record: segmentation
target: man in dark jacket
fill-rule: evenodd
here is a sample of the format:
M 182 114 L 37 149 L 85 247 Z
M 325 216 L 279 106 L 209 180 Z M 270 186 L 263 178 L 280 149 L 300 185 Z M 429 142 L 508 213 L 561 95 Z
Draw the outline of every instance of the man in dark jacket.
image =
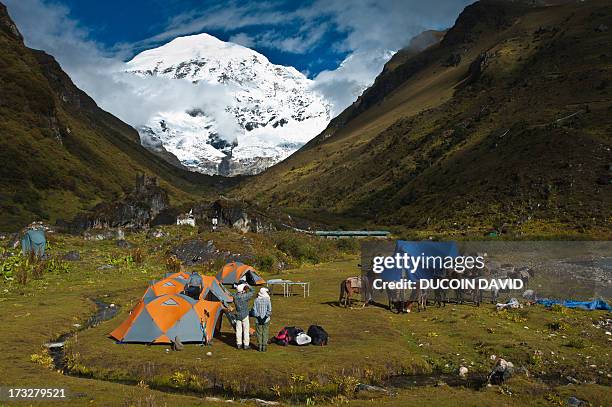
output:
M 188 281 L 185 286 L 185 294 L 192 298 L 197 300 L 203 289 L 203 280 L 200 274 L 194 270 L 190 276 Z
M 247 284 L 239 284 L 237 287 L 237 292 L 234 297 L 234 301 L 236 322 L 236 341 L 238 349 L 249 349 L 250 345 L 250 335 L 249 312 L 250 310 L 249 301 L 253 295 L 253 293 Z

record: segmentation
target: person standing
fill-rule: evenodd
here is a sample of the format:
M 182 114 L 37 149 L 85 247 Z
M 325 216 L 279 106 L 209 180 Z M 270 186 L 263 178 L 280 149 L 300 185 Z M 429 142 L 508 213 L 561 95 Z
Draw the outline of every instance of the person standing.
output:
M 203 288 L 203 280 L 201 276 L 198 272 L 194 270 L 189 277 L 184 290 L 186 295 L 194 299 L 198 300 Z
M 250 345 L 250 339 L 249 308 L 249 301 L 253 295 L 247 284 L 239 284 L 237 287 L 237 292 L 234 297 L 234 301 L 236 322 L 236 343 L 238 349 L 249 349 Z
M 253 315 L 256 320 L 256 336 L 258 344 L 258 349 L 261 353 L 267 351 L 267 347 L 272 308 L 269 292 L 267 288 L 264 287 L 259 290 L 258 296 L 254 302 L 253 311 Z

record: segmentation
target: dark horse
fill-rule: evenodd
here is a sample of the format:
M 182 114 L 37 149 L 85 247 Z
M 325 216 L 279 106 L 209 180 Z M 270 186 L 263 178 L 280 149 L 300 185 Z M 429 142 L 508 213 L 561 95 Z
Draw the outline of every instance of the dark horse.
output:
M 415 303 L 417 306 L 417 311 L 424 311 L 427 307 L 427 290 L 418 287 L 409 291 L 408 299 L 402 291 L 403 290 L 387 290 L 387 292 L 389 303 L 389 310 L 393 312 L 394 311 L 398 313 L 406 313 L 411 312 Z

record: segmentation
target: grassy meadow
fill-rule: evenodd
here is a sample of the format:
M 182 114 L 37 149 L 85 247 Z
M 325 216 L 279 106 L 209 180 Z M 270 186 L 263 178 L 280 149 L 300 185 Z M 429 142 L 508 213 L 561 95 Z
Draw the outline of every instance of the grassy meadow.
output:
M 274 295 L 271 333 L 290 325 L 306 328 L 311 324 L 321 324 L 330 334 L 329 347 L 269 346 L 267 353 L 235 350 L 232 330 L 226 319 L 211 348 L 187 344 L 182 352 L 168 352 L 168 346 L 118 345 L 106 336 L 124 319 L 146 289 L 148 281 L 162 277 L 169 248 L 183 240 L 196 237 L 195 229 L 167 227 L 168 237 L 147 240 L 145 233 L 127 235 L 134 248 L 120 249 L 113 240 L 87 241 L 80 237 L 49 234 L 50 254 L 56 258 L 70 250 L 78 250 L 82 259 L 46 268 L 41 275 L 29 276 L 25 284 L 4 280 L 0 286 L 1 322 L 3 332 L 0 386 L 67 388 L 74 404 L 154 406 L 171 405 L 207 405 L 224 402 L 210 397 L 236 400 L 258 398 L 290 404 L 337 404 L 362 405 L 374 399 L 377 405 L 395 405 L 416 402 L 422 405 L 452 405 L 459 401 L 464 405 L 562 405 L 571 395 L 595 405 L 611 405 L 610 336 L 593 325 L 611 315 L 600 311 L 591 312 L 535 306 L 497 313 L 490 303 L 481 306 L 449 304 L 442 308 L 430 307 L 423 313 L 395 314 L 380 306 L 341 308 L 337 306 L 339 281 L 359 272 L 353 244 L 302 238 L 292 234 L 267 235 L 241 234 L 229 231 L 198 236 L 213 240 L 219 249 L 252 253 L 261 264 L 273 262 L 263 273 L 265 278 L 279 277 L 311 282 L 311 297 Z M 476 389 L 469 383 L 484 377 L 492 368 L 491 354 L 513 362 L 518 372 L 505 385 Z M 66 342 L 67 376 L 55 370 L 44 345 L 70 331 L 79 331 Z M 96 309 L 93 298 L 119 307 L 119 315 L 92 328 L 82 328 Z M 353 391 L 358 382 L 390 388 L 388 393 Z M 464 385 L 456 376 L 460 365 L 470 369 Z M 276 265 L 281 260 L 292 268 L 280 272 Z M 214 264 L 196 268 L 212 275 Z

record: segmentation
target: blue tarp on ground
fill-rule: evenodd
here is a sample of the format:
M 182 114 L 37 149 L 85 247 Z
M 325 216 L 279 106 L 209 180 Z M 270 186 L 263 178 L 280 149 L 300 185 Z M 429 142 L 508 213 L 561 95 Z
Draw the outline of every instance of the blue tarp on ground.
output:
M 412 257 L 418 257 L 420 256 L 427 257 L 431 256 L 436 257 L 457 257 L 459 254 L 457 246 L 455 242 L 412 241 L 405 241 L 399 240 L 396 242 L 395 253 L 403 256 L 404 253 Z M 426 268 L 421 265 L 415 270 L 409 270 L 396 268 L 384 270 L 382 278 L 385 281 L 400 281 L 403 277 L 411 281 L 415 282 L 422 279 L 434 279 L 442 275 L 443 269 L 434 267 Z
M 21 241 L 23 255 L 27 256 L 31 253 L 38 257 L 44 256 L 45 251 L 46 241 L 45 234 L 44 230 L 27 230 L 24 235 Z
M 537 300 L 537 303 L 543 305 L 547 307 L 551 307 L 553 305 L 559 305 L 570 308 L 577 308 L 587 310 L 602 310 L 611 311 L 612 307 L 603 300 L 584 301 L 562 300 L 547 299 L 545 298 Z

